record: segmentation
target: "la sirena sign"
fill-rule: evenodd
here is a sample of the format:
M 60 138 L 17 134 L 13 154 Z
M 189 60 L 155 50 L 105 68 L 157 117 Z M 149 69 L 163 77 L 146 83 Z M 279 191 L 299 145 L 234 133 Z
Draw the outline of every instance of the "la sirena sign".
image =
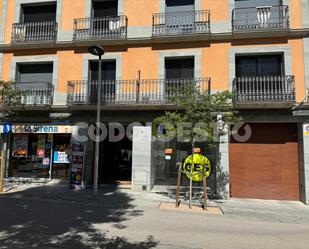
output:
M 67 125 L 34 125 L 22 124 L 12 125 L 12 132 L 10 133 L 36 133 L 40 134 L 49 133 L 71 133 L 72 131 L 72 127 Z M 0 131 L 1 133 L 5 133 L 5 129 L 6 129 L 4 125 L 1 125 L 0 127 Z

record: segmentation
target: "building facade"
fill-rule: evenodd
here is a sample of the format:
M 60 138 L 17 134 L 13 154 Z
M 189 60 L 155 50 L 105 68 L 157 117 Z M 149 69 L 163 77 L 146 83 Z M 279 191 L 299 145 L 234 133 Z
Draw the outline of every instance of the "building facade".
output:
M 103 64 L 102 123 L 121 122 L 125 128 L 131 128 L 134 121 L 146 126 L 134 128 L 132 143 L 128 135 L 118 142 L 102 141 L 101 145 L 99 179 L 104 183 L 115 181 L 122 183 L 131 183 L 134 189 L 148 190 L 160 185 L 175 184 L 175 162 L 185 157 L 186 146 L 173 143 L 167 145 L 151 139 L 153 131 L 147 124 L 165 111 L 174 108 L 167 101 L 174 93 L 168 90 L 166 86 L 181 87 L 192 80 L 202 89 L 209 92 L 229 90 L 233 92 L 233 100 L 251 134 L 249 140 L 239 141 L 227 136 L 221 137 L 214 149 L 202 148 L 202 152 L 210 158 L 215 169 L 210 179 L 211 191 L 215 196 L 288 200 L 299 200 L 309 204 L 309 103 L 308 99 L 309 77 L 309 0 L 147 0 L 0 0 L 0 80 L 10 81 L 23 92 L 23 107 L 15 111 L 14 120 L 2 124 L 2 141 L 6 156 L 6 178 L 68 178 L 71 171 L 65 155 L 73 142 L 72 135 L 80 126 L 88 137 L 90 127 L 95 121 L 98 79 L 98 62 L 96 57 L 88 53 L 87 48 L 94 43 L 104 47 Z M 76 159 L 83 166 L 85 184 L 91 184 L 94 146 L 91 140 L 85 139 L 80 157 Z M 164 150 L 171 146 L 175 151 L 170 162 L 164 159 Z

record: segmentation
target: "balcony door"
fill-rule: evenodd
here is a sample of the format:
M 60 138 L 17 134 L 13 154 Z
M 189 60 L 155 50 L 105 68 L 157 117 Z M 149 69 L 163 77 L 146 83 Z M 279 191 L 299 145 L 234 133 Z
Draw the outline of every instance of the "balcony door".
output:
M 278 6 L 282 5 L 282 0 L 235 0 L 235 7 L 238 8 L 246 8 L 255 7 L 253 8 L 260 6 Z
M 193 82 L 194 82 L 194 57 L 188 57 L 184 58 L 166 58 L 165 61 L 165 93 L 167 96 L 171 96 L 171 94 L 175 93 L 178 91 L 182 91 L 189 84 Z
M 52 96 L 52 89 L 53 67 L 53 63 L 36 63 L 34 64 L 17 64 L 16 81 L 16 85 L 18 89 L 24 92 L 22 102 L 25 104 L 46 104 L 50 103 Z
M 93 18 L 110 17 L 114 17 L 118 15 L 118 1 L 116 0 L 96 0 L 92 2 L 92 16 Z
M 261 100 L 278 99 L 282 97 L 282 93 L 287 90 L 291 87 L 290 82 L 287 81 L 284 76 L 283 56 L 280 54 L 276 54 L 272 55 L 246 56 L 240 56 L 236 57 L 236 78 L 234 83 L 235 89 L 237 93 L 242 95 L 242 98 L 247 99 L 251 99 L 259 101 Z
M 31 4 L 25 4 L 21 5 L 20 22 L 19 24 L 15 24 L 13 31 L 13 39 L 19 42 L 29 42 L 45 40 L 54 40 L 56 36 L 56 2 L 47 2 L 49 3 Z
M 242 25 L 246 24 L 250 27 L 261 28 L 267 28 L 265 27 L 273 28 L 279 25 L 283 25 L 283 11 L 282 7 L 282 0 L 235 0 L 235 19 L 236 25 Z
M 166 0 L 166 13 L 165 22 L 167 29 L 168 33 L 191 33 L 194 27 L 195 18 L 195 14 L 194 13 L 195 7 L 194 0 Z
M 250 56 L 237 56 L 236 59 L 236 76 L 238 77 L 257 76 L 283 76 L 284 74 L 283 59 L 281 54 L 276 54 L 272 55 L 268 55 Z
M 115 60 L 112 60 L 108 61 L 103 61 L 102 64 L 102 101 L 105 102 L 112 102 L 115 100 L 116 88 L 116 62 Z M 89 66 L 89 81 L 88 90 L 90 94 L 90 100 L 92 103 L 96 103 L 97 99 L 98 75 L 98 61 L 90 61 Z
M 56 21 L 56 2 L 49 2 L 51 3 L 37 4 L 29 4 L 21 5 L 21 15 L 20 20 L 21 18 L 21 23 L 28 23 L 47 22 L 51 22 Z
M 117 25 L 118 7 L 118 1 L 116 0 L 94 0 L 96 1 L 92 1 L 92 18 L 94 18 L 92 27 L 95 31 L 95 33 L 105 33 L 111 30 L 116 29 Z M 119 27 L 119 22 L 118 25 Z

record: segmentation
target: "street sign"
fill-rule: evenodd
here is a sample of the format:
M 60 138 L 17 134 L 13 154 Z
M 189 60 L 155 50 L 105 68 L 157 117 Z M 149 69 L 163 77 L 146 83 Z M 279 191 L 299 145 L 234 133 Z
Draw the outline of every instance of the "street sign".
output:
M 13 124 L 11 123 L 4 123 L 3 128 L 3 133 L 6 134 L 14 132 L 13 131 Z

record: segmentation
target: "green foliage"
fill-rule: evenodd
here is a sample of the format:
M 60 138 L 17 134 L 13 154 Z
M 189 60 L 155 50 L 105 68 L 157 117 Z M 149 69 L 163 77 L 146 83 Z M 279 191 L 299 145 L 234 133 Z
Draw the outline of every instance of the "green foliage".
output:
M 216 135 L 215 132 L 217 132 L 216 125 L 219 117 L 221 123 L 234 123 L 240 121 L 237 111 L 234 109 L 232 101 L 232 95 L 229 91 L 219 92 L 211 94 L 207 92 L 202 91 L 193 84 L 190 84 L 181 91 L 177 91 L 174 97 L 170 99 L 170 102 L 176 105 L 178 109 L 174 111 L 168 111 L 162 116 L 156 118 L 154 122 L 155 126 L 159 124 L 163 124 L 166 131 L 166 137 L 174 136 L 177 128 L 177 136 L 182 138 L 187 142 L 191 141 L 192 145 L 197 142 L 204 142 L 213 141 L 213 139 Z M 179 129 L 180 123 L 190 123 L 192 128 L 188 128 L 183 131 Z M 222 135 L 228 131 L 223 129 L 218 132 Z
M 16 89 L 15 88 L 13 83 L 12 82 L 0 81 L 0 118 L 1 120 L 9 118 L 13 113 L 13 110 L 20 106 L 21 106 L 21 104 L 22 92 Z

